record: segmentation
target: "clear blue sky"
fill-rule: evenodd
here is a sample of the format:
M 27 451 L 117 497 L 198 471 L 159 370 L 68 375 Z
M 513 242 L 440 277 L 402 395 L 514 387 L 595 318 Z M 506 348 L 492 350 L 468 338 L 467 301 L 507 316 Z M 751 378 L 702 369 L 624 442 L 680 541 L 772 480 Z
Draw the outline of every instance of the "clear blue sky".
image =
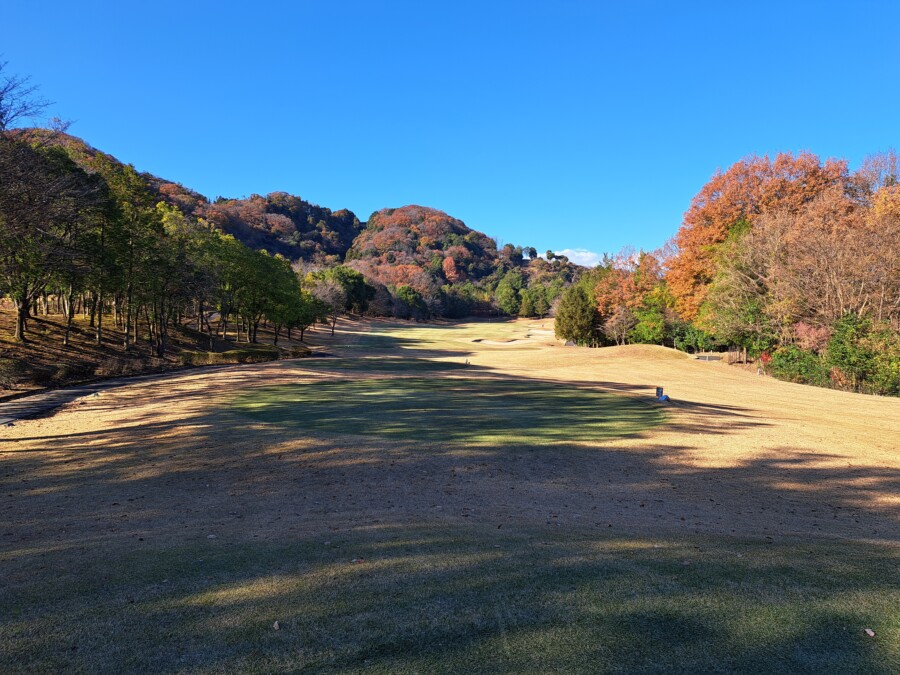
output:
M 553 250 L 615 251 L 626 245 L 656 249 L 676 231 L 692 197 L 714 172 L 749 154 L 808 149 L 824 157 L 845 157 L 855 166 L 868 154 L 900 145 L 900 2 L 464 2 L 339 2 L 43 2 L 6 0 L 0 19 L 0 50 L 11 72 L 29 76 L 55 104 L 52 113 L 74 121 L 71 132 L 127 162 L 215 197 L 285 190 L 332 209 L 350 208 L 363 219 L 379 208 L 414 203 L 436 207 L 501 240 Z

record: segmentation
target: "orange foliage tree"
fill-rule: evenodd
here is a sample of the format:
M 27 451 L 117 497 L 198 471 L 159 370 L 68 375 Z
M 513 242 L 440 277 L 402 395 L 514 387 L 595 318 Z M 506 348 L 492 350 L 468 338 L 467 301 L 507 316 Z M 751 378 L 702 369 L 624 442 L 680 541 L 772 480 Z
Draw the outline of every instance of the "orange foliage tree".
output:
M 676 310 L 686 320 L 694 320 L 707 296 L 709 286 L 715 276 L 717 247 L 725 240 L 733 227 L 742 222 L 752 223 L 762 214 L 775 211 L 796 212 L 829 187 L 845 184 L 848 178 L 846 161 L 830 160 L 823 163 L 812 153 L 805 152 L 797 155 L 782 152 L 773 160 L 768 157 L 749 157 L 734 164 L 725 173 L 717 172 L 694 198 L 675 239 L 679 252 L 670 262 L 667 277 L 669 288 L 674 297 Z

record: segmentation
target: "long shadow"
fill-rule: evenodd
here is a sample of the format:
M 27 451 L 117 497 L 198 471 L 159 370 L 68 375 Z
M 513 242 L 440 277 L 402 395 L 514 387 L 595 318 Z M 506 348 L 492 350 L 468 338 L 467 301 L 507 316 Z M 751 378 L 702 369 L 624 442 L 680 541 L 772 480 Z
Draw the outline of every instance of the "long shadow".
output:
M 124 428 L 3 440 L 0 455 L 0 568 L 1 664 L 32 663 L 35 670 L 90 668 L 89 652 L 108 653 L 116 634 L 134 641 L 124 670 L 243 669 L 254 649 L 278 671 L 306 652 L 301 668 L 441 670 L 429 654 L 447 658 L 446 670 L 471 668 L 478 657 L 503 669 L 586 670 L 614 655 L 624 669 L 652 672 L 660 665 L 632 646 L 636 636 L 655 646 L 649 653 L 681 658 L 702 641 L 709 653 L 693 654 L 695 669 L 884 671 L 896 652 L 845 636 L 870 619 L 865 608 L 835 608 L 835 595 L 856 593 L 896 600 L 900 518 L 891 500 L 900 492 L 898 472 L 873 466 L 844 467 L 808 447 L 777 446 L 725 467 L 704 467 L 690 461 L 695 447 L 660 444 L 649 431 L 667 429 L 720 436 L 764 424 L 743 407 L 685 403 L 690 415 L 617 395 L 642 392 L 645 385 L 600 382 L 589 385 L 500 376 L 481 368 L 437 365 L 408 344 L 402 366 L 392 354 L 361 369 L 353 358 L 271 363 L 230 374 L 226 396 L 214 381 L 194 392 L 176 376 L 163 384 L 174 398 L 186 397 L 170 420 L 136 409 Z M 663 546 L 620 559 L 594 555 L 591 543 L 610 541 L 610 534 L 653 539 Z M 686 540 L 741 550 L 683 568 Z M 747 641 L 772 612 L 794 602 L 799 609 L 773 631 Z M 83 400 L 84 409 L 102 412 L 122 404 L 121 396 Z M 272 576 L 296 578 L 289 590 L 269 598 L 266 584 Z M 309 381 L 272 389 L 269 378 L 286 373 Z M 581 644 L 582 662 L 552 646 Z M 290 637 L 272 632 L 271 622 L 282 615 Z M 628 591 L 651 579 L 640 603 Z M 707 609 L 703 598 L 725 598 L 720 609 Z M 30 631 L 28 626 L 58 624 L 67 630 Z M 225 602 L 231 585 L 252 588 Z M 396 627 L 384 633 L 385 612 L 396 617 Z M 378 619 L 361 627 L 355 617 L 368 613 Z M 538 549 L 542 537 L 553 542 L 546 553 Z M 439 358 L 458 359 L 461 352 L 444 351 Z M 173 651 L 153 648 L 174 639 Z M 343 543 L 338 555 L 324 541 Z M 77 654 L 66 631 L 77 633 Z M 94 626 L 93 636 L 72 626 Z M 384 549 L 391 536 L 399 550 Z
M 462 672 L 466 671 L 665 672 L 891 672 L 896 652 L 891 646 L 893 605 L 900 597 L 896 550 L 860 545 L 776 545 L 695 538 L 678 542 L 620 537 L 564 537 L 558 533 L 525 529 L 504 533 L 478 528 L 396 524 L 375 529 L 355 528 L 324 536 L 291 536 L 280 541 L 255 542 L 212 540 L 166 547 L 144 546 L 99 564 L 76 560 L 40 585 L 19 579 L 0 600 L 0 665 L 41 670 L 212 671 L 301 670 Z M 861 628 L 873 625 L 882 641 L 869 642 Z M 52 622 L 52 630 L 31 630 L 33 621 Z

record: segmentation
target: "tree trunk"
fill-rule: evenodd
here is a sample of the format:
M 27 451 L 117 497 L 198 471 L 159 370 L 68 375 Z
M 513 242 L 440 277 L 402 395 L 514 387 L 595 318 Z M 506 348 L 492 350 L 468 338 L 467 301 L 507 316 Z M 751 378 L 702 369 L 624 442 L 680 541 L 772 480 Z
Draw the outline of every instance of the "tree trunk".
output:
M 132 291 L 130 283 L 126 290 L 126 294 L 124 312 L 124 319 L 125 323 L 124 330 L 124 337 L 123 348 L 126 352 L 129 350 L 131 338 L 132 320 L 132 315 L 133 311 L 132 304 Z
M 69 311 L 66 312 L 65 321 L 66 319 L 63 346 L 69 346 L 70 340 L 70 334 L 74 316 L 74 312 L 72 311 L 72 307 L 74 300 L 74 290 L 70 290 L 66 297 L 65 305 L 68 307 Z
M 26 342 L 25 333 L 27 329 L 27 319 L 29 315 L 29 301 L 26 294 L 23 294 L 15 299 L 16 313 L 16 319 L 15 340 L 19 342 Z
M 103 328 L 102 324 L 103 316 L 103 304 L 104 300 L 102 290 L 98 292 L 97 306 L 98 304 L 97 317 L 95 339 L 95 343 L 99 346 L 102 342 L 102 332 Z
M 91 298 L 89 320 L 89 327 L 94 328 L 96 324 L 95 324 L 97 308 L 97 304 L 96 295 L 92 293 Z

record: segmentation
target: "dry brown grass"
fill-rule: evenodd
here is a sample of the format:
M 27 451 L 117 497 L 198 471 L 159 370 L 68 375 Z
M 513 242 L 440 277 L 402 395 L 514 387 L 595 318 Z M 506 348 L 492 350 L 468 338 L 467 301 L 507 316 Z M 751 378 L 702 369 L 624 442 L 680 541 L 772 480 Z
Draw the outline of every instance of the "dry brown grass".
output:
M 101 491 L 155 476 L 157 481 L 147 498 L 160 505 L 153 527 L 167 532 L 166 505 L 198 497 L 186 490 L 204 474 L 213 482 L 220 471 L 234 487 L 259 486 L 279 500 L 327 500 L 334 514 L 351 522 L 363 514 L 377 518 L 390 500 L 390 518 L 417 519 L 441 506 L 441 518 L 462 517 L 502 521 L 578 520 L 661 531 L 710 532 L 765 535 L 806 534 L 899 541 L 900 476 L 900 401 L 788 384 L 714 363 L 697 362 L 664 348 L 641 346 L 592 350 L 539 345 L 525 349 L 476 344 L 458 334 L 498 330 L 475 324 L 450 330 L 419 327 L 395 333 L 409 341 L 391 352 L 404 358 L 427 357 L 472 364 L 465 374 L 576 384 L 651 401 L 654 386 L 663 386 L 673 400 L 668 424 L 636 437 L 586 443 L 574 437 L 567 449 L 551 449 L 509 462 L 507 456 L 460 445 L 433 448 L 422 457 L 415 442 L 384 441 L 377 438 L 305 437 L 295 429 L 256 423 L 230 409 L 233 397 L 257 387 L 360 376 L 360 372 L 322 372 L 329 360 L 279 362 L 219 371 L 213 376 L 190 372 L 160 385 L 135 383 L 71 405 L 51 418 L 24 422 L 3 431 L 3 454 L 7 463 L 29 457 L 23 481 L 42 485 L 33 489 L 51 501 L 29 500 L 18 521 L 52 520 L 55 496 L 72 486 Z M 359 325 L 348 325 L 335 347 L 357 341 Z M 305 508 L 295 524 L 301 529 L 319 517 Z M 500 326 L 514 336 L 533 324 L 520 322 Z M 358 485 L 351 495 L 345 489 L 326 496 L 332 483 Z M 230 497 L 220 491 L 202 498 L 230 505 Z M 106 476 L 90 488 L 80 478 L 92 474 Z
M 242 549 L 294 541 L 313 542 L 406 528 L 476 532 L 545 532 L 574 541 L 613 535 L 677 542 L 693 537 L 721 537 L 794 546 L 806 541 L 878 544 L 896 552 L 900 535 L 900 400 L 871 397 L 780 382 L 717 363 L 698 362 L 670 350 L 644 346 L 590 350 L 557 346 L 547 335 L 549 320 L 431 326 L 347 321 L 329 349 L 342 358 L 276 362 L 225 369 L 210 375 L 191 371 L 160 383 L 140 382 L 73 403 L 50 418 L 26 421 L 0 431 L 2 522 L 0 557 L 8 585 L 28 585 L 50 565 L 78 569 L 146 551 L 194 550 L 212 545 Z M 330 433 L 307 434 L 295 425 L 261 421 L 234 407 L 236 397 L 274 386 L 357 380 L 366 374 L 342 367 L 340 361 L 373 354 L 404 360 L 469 364 L 465 378 L 503 379 L 539 389 L 544 382 L 634 397 L 651 407 L 654 387 L 662 385 L 673 399 L 664 424 L 624 438 L 593 439 L 575 436 L 563 443 L 494 448 L 480 443 L 432 442 Z M 228 593 L 255 595 L 258 581 L 242 585 L 231 579 Z

